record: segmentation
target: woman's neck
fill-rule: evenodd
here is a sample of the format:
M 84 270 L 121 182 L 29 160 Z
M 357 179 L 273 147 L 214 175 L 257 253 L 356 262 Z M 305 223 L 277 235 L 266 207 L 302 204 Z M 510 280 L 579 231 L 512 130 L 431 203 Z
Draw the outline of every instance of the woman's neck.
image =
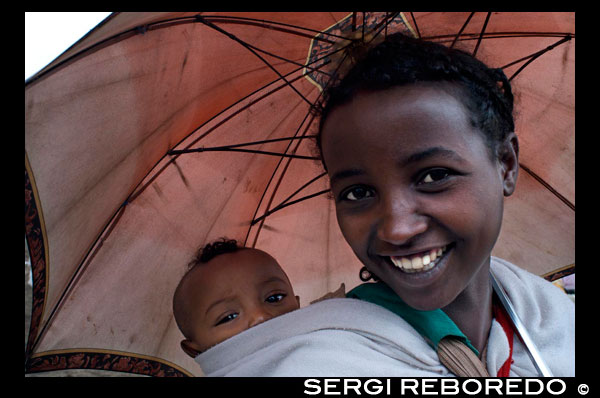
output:
M 471 343 L 481 354 L 487 343 L 492 320 L 492 293 L 493 291 L 489 274 L 489 261 L 488 265 L 482 267 L 462 293 L 451 303 L 442 309 L 454 322 L 467 337 Z

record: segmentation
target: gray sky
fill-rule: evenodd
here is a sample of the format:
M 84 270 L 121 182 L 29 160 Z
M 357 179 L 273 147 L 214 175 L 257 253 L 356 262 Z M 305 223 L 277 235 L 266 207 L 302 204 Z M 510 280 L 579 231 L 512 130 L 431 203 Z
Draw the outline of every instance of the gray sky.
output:
M 43 68 L 108 16 L 111 12 L 25 12 L 25 80 Z

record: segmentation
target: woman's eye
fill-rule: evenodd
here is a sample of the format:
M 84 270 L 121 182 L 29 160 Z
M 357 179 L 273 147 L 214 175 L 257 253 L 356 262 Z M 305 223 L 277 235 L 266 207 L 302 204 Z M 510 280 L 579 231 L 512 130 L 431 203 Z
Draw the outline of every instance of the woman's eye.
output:
M 342 193 L 341 198 L 348 201 L 357 201 L 365 199 L 373 196 L 373 192 L 369 189 L 364 187 L 355 187 Z
M 282 300 L 286 297 L 286 295 L 282 293 L 277 293 L 279 294 L 274 294 L 269 296 L 265 301 L 266 302 L 270 303 L 274 303 L 278 302 Z
M 238 313 L 233 313 L 229 314 L 219 320 L 216 325 L 220 325 L 229 322 L 238 317 Z
M 445 169 L 435 169 L 428 171 L 421 180 L 420 182 L 423 184 L 427 184 L 436 182 L 444 179 L 448 177 L 450 174 L 449 170 Z

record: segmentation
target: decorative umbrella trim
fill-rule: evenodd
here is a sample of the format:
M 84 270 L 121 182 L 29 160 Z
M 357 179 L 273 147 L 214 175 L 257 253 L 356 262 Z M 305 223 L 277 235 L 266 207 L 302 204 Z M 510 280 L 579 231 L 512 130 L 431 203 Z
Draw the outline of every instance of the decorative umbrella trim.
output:
M 32 351 L 34 347 L 34 342 L 38 334 L 42 316 L 44 309 L 48 288 L 48 278 L 47 274 L 49 270 L 48 258 L 48 248 L 46 230 L 36 185 L 26 153 L 25 155 L 25 233 L 30 257 L 33 286 L 32 293 L 32 307 L 30 327 L 25 355 L 26 359 Z
M 35 354 L 26 362 L 26 371 L 30 373 L 37 373 L 47 371 L 71 369 L 88 369 L 114 371 L 139 374 L 157 377 L 193 377 L 194 375 L 177 365 L 165 360 L 140 354 L 110 350 L 88 349 L 72 349 L 68 350 L 56 350 Z

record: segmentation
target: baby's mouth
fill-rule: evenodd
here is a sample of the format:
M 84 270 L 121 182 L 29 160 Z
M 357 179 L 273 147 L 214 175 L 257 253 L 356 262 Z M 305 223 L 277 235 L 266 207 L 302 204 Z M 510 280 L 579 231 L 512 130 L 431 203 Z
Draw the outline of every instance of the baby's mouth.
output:
M 415 254 L 408 256 L 390 256 L 391 263 L 404 272 L 409 273 L 425 272 L 432 269 L 437 265 L 448 249 L 448 245 L 442 247 Z

